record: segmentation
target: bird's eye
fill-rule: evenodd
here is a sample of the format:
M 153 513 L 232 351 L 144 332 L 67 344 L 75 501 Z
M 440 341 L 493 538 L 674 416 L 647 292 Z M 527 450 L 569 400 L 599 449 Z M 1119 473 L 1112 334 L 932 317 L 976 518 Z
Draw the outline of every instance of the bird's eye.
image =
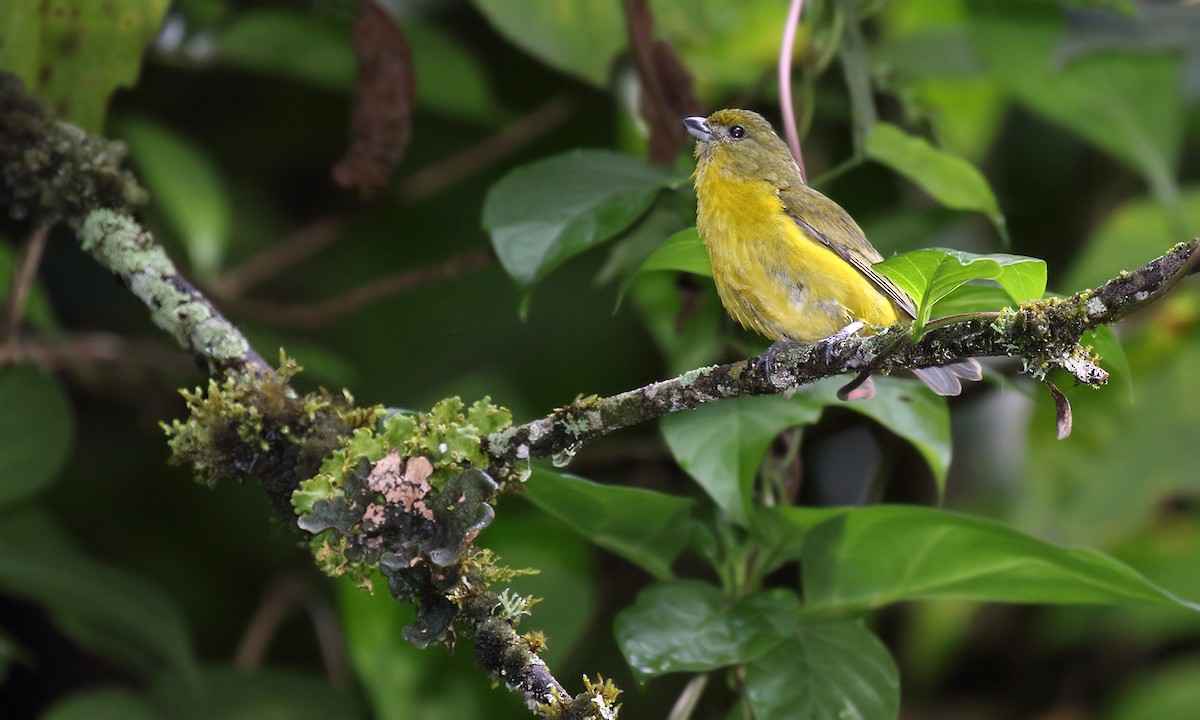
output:
M 745 137 L 746 133 L 745 128 L 740 125 L 735 125 L 731 127 L 729 132 L 731 137 L 735 139 L 740 139 Z

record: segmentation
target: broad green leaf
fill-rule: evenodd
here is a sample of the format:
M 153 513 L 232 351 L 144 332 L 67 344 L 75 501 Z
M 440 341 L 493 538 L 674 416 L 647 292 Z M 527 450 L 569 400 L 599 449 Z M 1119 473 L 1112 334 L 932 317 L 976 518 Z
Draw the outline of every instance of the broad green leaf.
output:
M 836 718 L 867 720 L 893 720 L 898 716 L 900 701 L 898 670 L 888 650 L 879 639 L 859 622 L 851 620 L 839 620 L 830 622 L 804 623 L 771 651 L 748 666 L 745 678 L 745 691 L 756 720 L 828 720 Z
M 66 461 L 71 448 L 74 431 L 72 412 L 65 394 L 54 378 L 29 365 L 0 368 L 0 484 L 0 508 L 33 494 L 52 483 Z
M 802 557 L 804 544 L 811 529 L 828 519 L 849 511 L 849 507 L 829 507 L 819 508 L 795 506 L 758 507 L 752 523 L 747 529 L 759 547 L 754 560 L 760 576 L 769 573 L 786 563 L 798 560 Z
M 160 677 L 150 688 L 148 699 L 158 712 L 154 716 L 179 720 L 209 720 L 216 718 L 267 720 L 271 719 L 304 720 L 361 720 L 364 716 L 358 700 L 352 691 L 335 689 L 322 677 L 312 673 L 292 670 L 260 669 L 253 673 L 246 673 L 227 665 L 205 668 L 198 681 L 190 684 L 170 675 Z
M 686 545 L 692 501 L 648 490 L 593 483 L 579 478 L 536 468 L 526 483 L 527 499 L 545 512 L 557 518 L 588 539 L 640 566 L 659 579 L 671 578 L 671 564 Z
M 967 284 L 957 288 L 937 302 L 931 310 L 931 317 L 942 317 L 966 313 L 997 311 L 1015 304 L 1010 295 L 1002 288 L 997 285 L 983 284 Z
M 918 381 L 880 376 L 874 378 L 875 396 L 865 400 L 842 401 L 837 399 L 836 390 L 846 383 L 844 378 L 831 378 L 812 385 L 812 395 L 823 398 L 825 405 L 833 405 L 865 415 L 913 445 L 928 464 L 937 485 L 939 497 L 943 494 L 952 448 L 949 411 L 945 398 L 937 396 Z
M 1028 257 L 1005 254 L 988 254 L 984 255 L 949 249 L 933 248 L 901 254 L 877 263 L 875 267 L 894 281 L 913 298 L 917 305 L 917 318 L 914 329 L 918 331 L 930 320 L 933 306 L 960 287 L 973 280 L 995 280 L 1017 303 L 1043 296 L 1046 283 L 1046 269 L 1044 261 Z
M 943 205 L 954 209 L 979 211 L 987 215 L 1002 234 L 1006 233 L 1004 219 L 992 190 L 979 170 L 962 158 L 935 148 L 922 138 L 909 135 L 901 129 L 888 123 L 879 122 L 872 129 L 867 139 L 865 149 L 867 156 L 888 166 L 916 183 Z
M 751 516 L 751 495 L 757 471 L 767 447 L 783 429 L 814 422 L 820 415 L 821 405 L 802 396 L 791 400 L 778 396 L 732 398 L 664 417 L 660 425 L 667 444 L 680 466 L 700 484 L 718 506 L 739 524 L 747 524 Z
M 1184 108 L 1179 90 L 1179 58 L 1173 54 L 1097 53 L 1065 62 L 1056 57 L 1056 49 L 1065 37 L 1065 16 L 1061 7 L 1035 0 L 988 0 L 974 3 L 969 25 L 980 53 L 994 77 L 1027 107 L 1065 126 L 1142 173 L 1161 198 L 1172 194 L 1184 128 Z
M 1200 706 L 1200 659 L 1193 654 L 1146 668 L 1134 679 L 1123 686 L 1114 700 L 1107 704 L 1109 710 L 1102 715 L 1103 720 L 1144 720 L 1152 718 L 1187 718 L 1195 713 L 1196 708 Z
M 658 271 L 669 271 L 686 272 L 706 277 L 712 277 L 711 263 L 704 244 L 694 227 L 677 232 L 669 237 L 643 261 L 635 271 L 627 275 L 620 287 L 617 301 L 618 307 L 630 285 L 643 273 Z
M 186 250 L 193 269 L 199 278 L 212 278 L 219 269 L 229 240 L 232 222 L 232 205 L 226 185 L 219 169 L 201 147 L 172 129 L 146 118 L 122 118 L 118 128 L 121 136 L 129 146 L 132 158 L 155 203 Z
M 809 530 L 801 563 L 807 610 L 818 612 L 858 612 L 905 600 L 942 597 L 1018 603 L 1081 604 L 1159 603 L 1200 611 L 1200 606 L 1178 599 L 1117 560 L 1096 552 L 1053 545 L 993 521 L 920 507 L 887 505 L 856 509 L 826 521 Z
M 661 188 L 675 178 L 670 172 L 625 155 L 600 150 L 576 150 L 517 168 L 489 189 L 483 210 L 483 226 L 488 232 L 501 263 L 522 289 L 527 289 L 567 259 L 616 235 L 630 226 L 649 206 Z
M 795 629 L 799 615 L 799 600 L 791 590 L 777 589 L 758 592 L 731 602 L 718 587 L 704 582 L 691 580 L 656 584 L 640 592 L 635 604 L 619 613 L 614 624 L 616 639 L 630 667 L 639 680 L 671 672 L 704 672 L 751 661 L 769 651 Z
M 0 521 L 0 591 L 41 605 L 63 633 L 84 647 L 147 677 L 160 673 L 165 666 L 182 678 L 194 678 L 195 660 L 185 617 L 178 606 L 159 589 L 138 576 L 90 560 L 67 543 L 64 531 L 46 516 L 30 512 L 6 513 Z
M 57 702 L 41 715 L 39 720 L 155 720 L 156 714 L 143 698 L 128 689 L 113 687 L 109 688 L 91 689 L 72 694 Z
M 109 2 L 78 2 L 71 0 L 5 0 L 0 5 L 0 69 L 15 73 L 44 100 L 58 118 L 73 123 L 90 132 L 100 132 L 110 97 L 118 88 L 134 86 L 140 71 L 143 51 L 155 37 L 169 0 L 113 0 Z
M 348 40 L 349 29 L 346 23 L 335 20 L 333 14 L 274 8 L 237 13 L 216 38 L 215 59 L 222 64 L 274 77 L 286 77 L 330 90 L 344 92 L 353 88 L 357 72 L 357 65 Z
M 666 239 L 643 263 L 637 272 L 663 271 L 681 271 L 712 278 L 712 270 L 707 250 L 694 227 L 679 232 Z
M 1175 226 L 1176 216 L 1169 207 L 1148 198 L 1137 198 L 1117 207 L 1088 238 L 1062 282 L 1062 290 L 1071 292 L 1096 286 L 1115 276 L 1122 270 L 1131 270 L 1164 253 L 1175 243 L 1200 235 L 1200 186 L 1192 185 L 1181 192 L 1179 205 L 1186 220 L 1185 235 L 1181 236 Z
M 548 65 L 601 87 L 608 85 L 611 65 L 617 54 L 625 47 L 627 34 L 621 5 L 610 0 L 472 0 L 475 6 L 502 36 Z

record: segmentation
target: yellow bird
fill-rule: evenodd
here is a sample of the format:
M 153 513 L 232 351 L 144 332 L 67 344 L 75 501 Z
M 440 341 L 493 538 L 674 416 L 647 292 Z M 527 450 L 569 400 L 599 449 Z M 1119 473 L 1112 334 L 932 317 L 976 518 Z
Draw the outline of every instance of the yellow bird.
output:
M 705 117 L 688 117 L 682 122 L 696 141 L 694 183 L 698 201 L 697 228 L 710 257 L 716 287 L 725 308 L 737 322 L 779 343 L 813 343 L 837 334 L 890 326 L 914 318 L 915 304 L 905 292 L 872 267 L 883 259 L 848 213 L 830 199 L 806 185 L 788 148 L 762 116 L 748 110 L 724 109 Z M 914 370 L 920 379 L 940 396 L 960 394 L 962 380 L 980 380 L 981 368 L 973 358 L 952 364 Z

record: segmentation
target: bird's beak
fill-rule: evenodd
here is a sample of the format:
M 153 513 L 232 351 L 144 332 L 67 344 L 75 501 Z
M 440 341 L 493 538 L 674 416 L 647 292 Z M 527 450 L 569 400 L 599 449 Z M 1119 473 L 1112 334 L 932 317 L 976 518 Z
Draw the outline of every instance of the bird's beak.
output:
M 705 118 L 696 116 L 692 116 L 684 118 L 683 123 L 689 134 L 700 141 L 708 141 L 712 139 L 712 132 Z

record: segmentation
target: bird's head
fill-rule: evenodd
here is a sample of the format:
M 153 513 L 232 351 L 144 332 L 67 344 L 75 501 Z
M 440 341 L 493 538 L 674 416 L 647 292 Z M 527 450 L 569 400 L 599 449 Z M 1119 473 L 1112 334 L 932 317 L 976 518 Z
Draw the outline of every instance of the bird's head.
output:
M 800 184 L 800 172 L 787 146 L 778 136 L 764 117 L 753 111 L 738 109 L 724 109 L 714 113 L 707 118 L 689 117 L 682 120 L 689 133 L 697 140 L 695 155 L 698 161 L 698 173 L 714 167 L 741 179 L 770 181 L 781 187 Z

